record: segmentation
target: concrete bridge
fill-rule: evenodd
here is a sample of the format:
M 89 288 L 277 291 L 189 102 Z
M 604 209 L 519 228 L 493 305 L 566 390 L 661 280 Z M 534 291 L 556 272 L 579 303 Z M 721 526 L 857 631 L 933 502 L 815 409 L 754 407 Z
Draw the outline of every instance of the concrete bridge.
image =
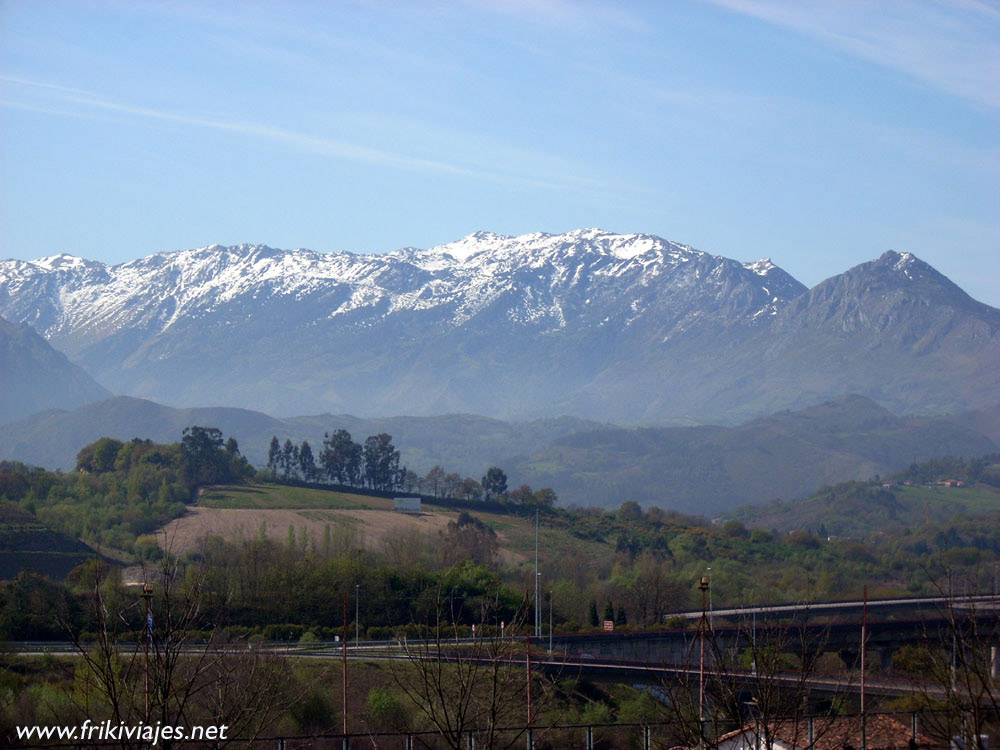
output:
M 854 668 L 860 665 L 862 623 L 858 620 L 820 623 L 769 623 L 755 627 L 750 623 L 735 625 L 723 623 L 721 615 L 705 637 L 714 644 L 714 650 L 738 651 L 752 646 L 754 642 L 789 653 L 817 655 L 829 652 L 838 653 L 847 668 Z M 564 654 L 594 658 L 644 662 L 652 664 L 681 664 L 696 661 L 700 648 L 701 631 L 697 627 L 638 633 L 618 632 L 583 634 L 553 634 L 552 650 Z M 903 645 L 949 645 L 957 627 L 959 634 L 967 636 L 989 634 L 994 641 L 990 646 L 1000 646 L 1000 613 L 980 612 L 957 617 L 956 621 L 940 616 L 917 619 L 869 620 L 866 626 L 868 659 L 877 660 L 886 671 L 891 665 L 893 656 Z M 999 677 L 1000 662 L 994 650 L 993 673 Z M 549 640 L 543 637 L 541 645 L 547 645 Z

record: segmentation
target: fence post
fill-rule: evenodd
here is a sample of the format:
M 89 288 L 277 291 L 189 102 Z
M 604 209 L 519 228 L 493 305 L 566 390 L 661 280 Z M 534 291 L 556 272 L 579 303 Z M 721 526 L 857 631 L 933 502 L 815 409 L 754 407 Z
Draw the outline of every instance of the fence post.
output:
M 475 739 L 473 731 L 469 731 L 467 738 L 467 750 L 475 750 Z
M 861 718 L 861 738 L 862 750 L 867 750 L 868 747 L 867 742 L 867 717 L 865 713 L 862 713 Z
M 413 737 L 411 734 L 407 734 L 405 740 L 405 750 L 413 750 Z
M 651 733 L 649 725 L 644 725 L 643 730 L 643 744 L 644 750 L 651 750 Z
M 279 738 L 277 742 L 277 750 L 285 750 L 285 741 L 283 738 Z
M 591 726 L 587 726 L 586 731 L 586 750 L 594 750 L 593 735 L 593 729 Z
M 812 750 L 815 741 L 814 726 L 814 718 L 810 716 L 808 720 L 808 734 L 809 750 Z
M 528 727 L 526 735 L 526 746 L 527 750 L 534 750 L 533 732 L 532 728 Z
M 349 736 L 345 734 L 343 737 L 342 746 L 342 750 L 350 750 L 350 741 Z

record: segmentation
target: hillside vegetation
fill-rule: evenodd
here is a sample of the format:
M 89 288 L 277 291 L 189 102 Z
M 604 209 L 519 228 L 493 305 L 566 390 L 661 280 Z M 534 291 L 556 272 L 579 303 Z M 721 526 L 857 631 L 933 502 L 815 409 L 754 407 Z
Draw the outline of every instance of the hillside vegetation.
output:
M 805 531 L 822 535 L 866 539 L 892 532 L 899 533 L 906 529 L 947 525 L 964 517 L 990 516 L 1000 514 L 1000 455 L 990 455 L 979 459 L 944 458 L 913 464 L 905 470 L 863 482 L 846 482 L 823 488 L 809 497 L 791 502 L 780 501 L 737 509 L 726 516 L 754 527 L 782 532 Z

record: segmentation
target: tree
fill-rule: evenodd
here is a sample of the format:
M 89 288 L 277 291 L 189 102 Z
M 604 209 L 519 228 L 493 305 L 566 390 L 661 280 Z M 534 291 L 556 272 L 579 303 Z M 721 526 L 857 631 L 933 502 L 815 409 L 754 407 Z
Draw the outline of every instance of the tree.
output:
M 461 484 L 460 495 L 462 499 L 470 501 L 478 501 L 482 499 L 483 494 L 481 485 L 472 478 L 465 478 Z
M 366 439 L 363 450 L 364 468 L 366 483 L 370 488 L 381 491 L 388 491 L 393 489 L 398 478 L 400 454 L 393 446 L 391 436 L 386 433 L 379 433 Z
M 495 565 L 499 554 L 499 542 L 495 531 L 478 519 L 463 511 L 456 521 L 449 522 L 445 530 L 441 532 L 441 550 L 445 564 L 453 565 L 467 559 L 479 564 Z
M 298 448 L 287 438 L 282 448 L 281 459 L 281 464 L 283 472 L 283 478 L 288 479 L 297 475 L 298 469 Z
M 406 660 L 389 662 L 388 668 L 393 681 L 422 717 L 434 727 L 446 747 L 463 750 L 470 745 L 470 734 L 476 747 L 491 750 L 524 746 L 525 730 L 501 731 L 506 727 L 523 726 L 526 718 L 524 646 L 518 634 L 525 623 L 528 609 L 526 600 L 510 617 L 499 595 L 481 602 L 481 618 L 475 640 L 461 648 L 453 646 L 461 634 L 448 616 L 450 593 L 446 588 L 438 588 L 432 621 L 425 626 L 431 636 L 412 642 L 402 639 L 400 645 Z M 530 714 L 530 722 L 550 705 L 556 691 L 554 678 L 531 672 L 530 676 L 534 710 Z M 501 629 L 501 622 L 505 617 L 507 626 Z
M 311 447 L 307 441 L 303 441 L 298 451 L 299 467 L 302 473 L 303 479 L 308 482 L 313 480 L 316 476 L 317 471 Z
M 442 485 L 446 474 L 440 465 L 436 465 L 430 469 L 424 479 L 424 487 L 429 491 L 431 495 L 436 497 L 440 496 Z
M 814 719 L 811 729 L 807 719 L 814 690 L 835 706 L 849 686 L 848 679 L 831 695 L 829 685 L 814 687 L 819 658 L 826 648 L 830 626 L 810 626 L 807 612 L 792 623 L 782 622 L 772 616 L 743 616 L 735 629 L 712 629 L 705 617 L 699 623 L 698 636 L 690 641 L 689 664 L 699 664 L 704 643 L 704 683 L 696 669 L 666 676 L 661 686 L 668 698 L 665 702 L 668 717 L 675 723 L 688 746 L 703 745 L 710 739 L 707 734 L 711 728 L 734 726 L 745 728 L 748 746 L 763 748 L 777 747 L 774 732 L 779 722 L 791 736 L 782 738 L 794 747 L 806 747 L 810 738 L 815 745 L 828 733 L 842 727 L 832 715 L 829 719 Z M 754 721 L 747 723 L 747 707 L 752 707 Z
M 331 482 L 338 484 L 354 485 L 358 482 L 360 475 L 362 455 L 362 447 L 353 441 L 349 431 L 342 429 L 334 430 L 332 435 L 326 433 L 319 459 L 325 474 Z
M 278 469 L 281 463 L 281 447 L 277 437 L 272 435 L 269 448 L 268 455 L 267 469 L 271 472 L 272 478 L 276 477 Z
M 218 428 L 210 427 L 190 426 L 183 430 L 181 443 L 182 457 L 186 474 L 191 484 L 204 484 L 225 481 L 232 478 L 230 470 L 230 455 L 225 452 L 222 433 Z
M 483 477 L 481 483 L 485 496 L 486 501 L 500 498 L 507 490 L 507 477 L 504 471 L 500 468 L 496 466 L 491 466 Z
M 951 572 L 946 570 L 947 588 L 938 586 L 938 592 L 946 600 L 939 610 L 945 626 L 926 636 L 926 645 L 919 649 L 918 675 L 924 687 L 917 699 L 918 708 L 937 708 L 923 722 L 924 732 L 946 743 L 952 738 L 961 737 L 963 747 L 973 750 L 982 750 L 981 737 L 1000 734 L 1000 683 L 993 674 L 996 646 L 1000 639 L 1000 617 L 994 610 L 982 608 L 973 600 L 951 595 Z
M 600 623 L 598 615 L 597 605 L 595 600 L 591 600 L 588 609 L 588 621 L 591 627 L 598 627 Z
M 204 575 L 201 569 L 182 570 L 174 557 L 167 556 L 157 571 L 146 571 L 150 614 L 147 620 L 143 599 L 121 586 L 119 575 L 102 563 L 91 567 L 87 605 L 93 640 L 83 642 L 69 619 L 58 616 L 83 664 L 75 696 L 82 713 L 94 723 L 110 720 L 112 725 L 160 727 L 211 725 L 226 726 L 226 736 L 214 746 L 222 749 L 238 738 L 254 740 L 299 697 L 289 692 L 290 669 L 274 654 L 248 649 L 246 643 L 228 643 L 214 621 L 203 616 Z M 142 735 L 118 739 L 119 747 L 129 750 L 148 747 L 153 737 Z M 169 749 L 180 743 L 164 731 L 157 746 Z M 145 648 L 127 642 L 131 637 L 129 631 L 141 631 Z M 199 644 L 204 632 L 210 633 L 206 642 Z
M 115 467 L 115 461 L 118 453 L 124 444 L 120 441 L 107 437 L 103 437 L 98 440 L 82 448 L 77 455 L 77 469 L 93 473 L 100 473 L 113 471 Z

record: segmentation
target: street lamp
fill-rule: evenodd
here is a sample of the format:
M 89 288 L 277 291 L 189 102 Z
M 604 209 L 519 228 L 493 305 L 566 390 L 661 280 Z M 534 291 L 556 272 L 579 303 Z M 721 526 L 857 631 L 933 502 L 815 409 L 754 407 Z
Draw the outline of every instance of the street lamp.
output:
M 705 644 L 707 624 L 706 617 L 706 595 L 710 590 L 710 583 L 708 575 L 701 577 L 698 587 L 701 592 L 702 598 L 702 616 L 700 626 L 701 633 L 700 646 L 699 689 L 699 717 L 700 725 L 703 729 L 704 715 L 705 691 L 704 680 L 705 654 Z
M 713 620 L 712 594 L 710 585 L 712 568 L 709 566 L 707 569 L 707 577 L 709 582 L 708 601 L 708 617 L 709 627 L 714 631 Z

